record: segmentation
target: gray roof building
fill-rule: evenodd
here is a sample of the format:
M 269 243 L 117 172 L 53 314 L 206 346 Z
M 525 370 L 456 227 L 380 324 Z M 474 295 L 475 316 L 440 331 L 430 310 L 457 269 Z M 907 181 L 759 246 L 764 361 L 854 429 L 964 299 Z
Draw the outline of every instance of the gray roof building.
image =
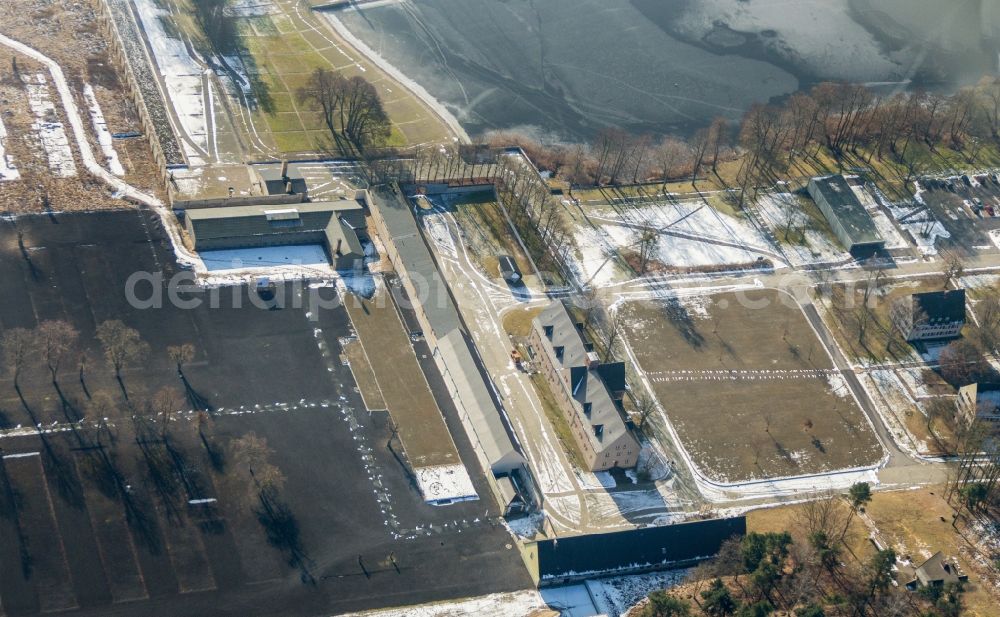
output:
M 959 336 L 965 323 L 965 312 L 966 301 L 964 289 L 916 293 L 893 300 L 890 314 L 893 322 L 908 341 L 940 339 Z
M 197 251 L 260 247 L 285 245 L 324 244 L 333 265 L 339 269 L 351 268 L 365 255 L 358 234 L 366 226 L 362 207 L 355 199 L 330 202 L 316 202 L 281 205 L 255 205 L 193 209 L 185 211 L 185 225 Z
M 885 242 L 879 233 L 872 218 L 855 194 L 842 174 L 812 178 L 808 186 L 808 192 L 824 215 L 837 237 L 849 252 L 880 250 Z
M 907 589 L 914 590 L 920 587 L 931 587 L 968 580 L 968 576 L 959 568 L 957 562 L 946 559 L 940 550 L 918 566 L 903 564 L 897 566 L 898 572 L 897 579 L 899 583 L 904 585 Z
M 370 203 L 374 221 L 387 252 L 400 277 L 419 322 L 424 329 L 425 338 L 434 351 L 436 360 L 457 404 L 463 425 L 479 456 L 495 477 L 510 473 L 526 465 L 526 461 L 516 445 L 501 407 L 487 388 L 487 377 L 480 372 L 473 344 L 467 336 L 456 305 L 427 245 L 418 228 L 409 204 L 401 195 L 383 194 L 384 198 L 375 201 L 366 193 L 362 196 Z
M 635 465 L 639 448 L 627 426 L 612 391 L 624 390 L 624 364 L 620 362 L 602 363 L 584 340 L 581 332 L 561 301 L 554 301 L 544 308 L 532 322 L 533 331 L 529 339 L 535 357 L 541 361 L 550 385 L 592 470 L 600 470 L 616 466 L 630 467 Z

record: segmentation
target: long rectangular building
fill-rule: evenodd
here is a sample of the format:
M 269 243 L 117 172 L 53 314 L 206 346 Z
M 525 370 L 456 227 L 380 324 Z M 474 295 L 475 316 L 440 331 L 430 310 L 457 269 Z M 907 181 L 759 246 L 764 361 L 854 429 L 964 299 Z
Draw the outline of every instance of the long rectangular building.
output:
M 321 244 L 325 247 L 331 262 L 338 269 L 352 269 L 364 258 L 364 251 L 357 232 L 365 227 L 363 208 L 355 199 L 329 202 L 314 202 L 280 205 L 256 205 L 190 209 L 185 211 L 185 225 L 196 251 L 200 251 L 294 245 Z
M 624 365 L 620 363 L 602 364 L 584 342 L 582 334 L 561 301 L 553 301 L 534 319 L 529 337 L 529 350 L 534 361 L 538 362 L 555 398 L 567 420 L 586 463 L 592 471 L 635 467 L 638 458 L 639 445 L 626 424 L 611 390 L 624 390 Z
M 842 174 L 831 176 L 812 178 L 808 186 L 808 192 L 824 215 L 837 237 L 847 250 L 853 254 L 860 253 L 871 253 L 884 247 L 885 241 L 878 232 L 875 222 L 855 194 Z

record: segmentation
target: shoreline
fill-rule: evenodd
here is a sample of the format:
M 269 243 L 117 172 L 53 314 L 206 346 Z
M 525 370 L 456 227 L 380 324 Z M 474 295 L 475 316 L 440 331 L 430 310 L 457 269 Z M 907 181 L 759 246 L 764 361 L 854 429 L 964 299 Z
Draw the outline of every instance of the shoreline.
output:
M 321 21 L 325 23 L 339 39 L 365 59 L 373 64 L 414 96 L 434 114 L 448 129 L 452 134 L 454 139 L 460 143 L 466 144 L 471 143 L 470 137 L 454 115 L 422 86 L 407 76 L 400 70 L 381 56 L 351 32 L 332 12 L 324 11 L 315 11 Z

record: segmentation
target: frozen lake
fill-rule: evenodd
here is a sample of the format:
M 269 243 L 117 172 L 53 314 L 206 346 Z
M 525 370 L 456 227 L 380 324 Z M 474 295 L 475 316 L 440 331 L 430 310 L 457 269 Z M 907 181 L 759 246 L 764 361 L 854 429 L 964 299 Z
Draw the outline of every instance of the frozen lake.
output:
M 563 138 L 586 138 L 610 123 L 637 131 L 688 133 L 718 115 L 737 118 L 754 102 L 765 102 L 826 79 L 869 82 L 887 90 L 918 84 L 948 90 L 996 70 L 1000 36 L 1000 1 L 966 0 L 945 4 L 937 0 L 819 0 L 811 2 L 777 2 L 770 0 L 403 0 L 328 14 L 443 103 L 472 135 L 491 129 L 523 128 L 550 133 Z

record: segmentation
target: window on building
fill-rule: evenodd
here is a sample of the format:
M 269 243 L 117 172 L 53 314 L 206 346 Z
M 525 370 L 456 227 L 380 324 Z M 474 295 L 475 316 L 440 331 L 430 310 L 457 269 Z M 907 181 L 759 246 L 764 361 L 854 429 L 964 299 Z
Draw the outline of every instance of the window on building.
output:
M 592 409 L 592 403 L 590 402 L 584 402 L 583 405 L 583 410 L 585 414 L 589 417 L 591 413 Z
M 558 346 L 554 348 L 554 350 L 555 356 L 557 360 L 562 361 L 564 353 L 564 347 L 562 346 Z
M 551 340 L 553 336 L 554 327 L 550 325 L 547 325 L 543 327 L 545 335 L 549 340 Z

